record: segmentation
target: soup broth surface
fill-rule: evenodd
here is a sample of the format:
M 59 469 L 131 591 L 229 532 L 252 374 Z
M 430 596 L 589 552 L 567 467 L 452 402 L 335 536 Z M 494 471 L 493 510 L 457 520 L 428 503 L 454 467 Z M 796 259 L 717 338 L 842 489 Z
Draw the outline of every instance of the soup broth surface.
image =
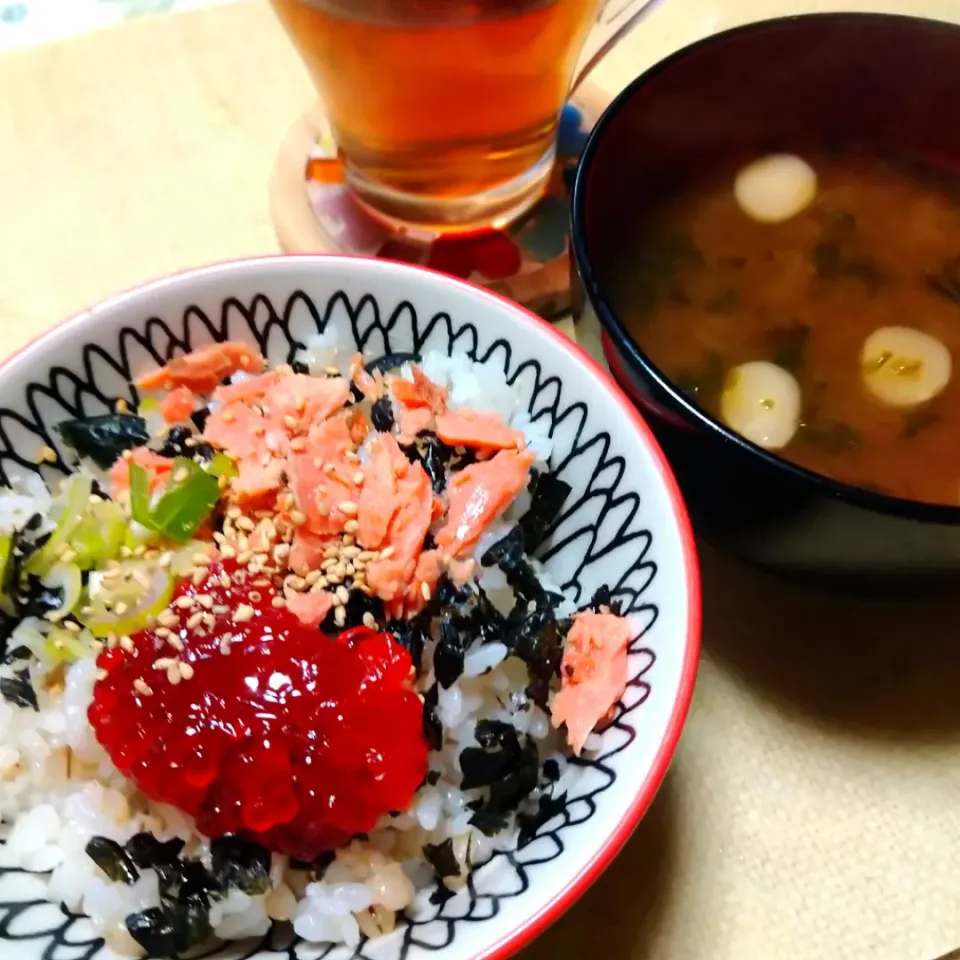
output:
M 631 254 L 627 273 L 632 277 L 623 315 L 629 330 L 653 363 L 711 414 L 721 419 L 721 395 L 731 368 L 748 361 L 770 361 L 789 371 L 801 386 L 801 414 L 797 433 L 776 453 L 797 464 L 840 481 L 910 499 L 956 505 L 960 500 L 960 182 L 930 169 L 854 156 L 803 154 L 817 176 L 817 193 L 808 207 L 782 223 L 760 223 L 746 215 L 734 196 L 735 165 L 706 188 L 702 180 L 666 199 L 645 222 L 641 243 Z M 912 327 L 938 339 L 949 350 L 954 366 L 948 385 L 933 399 L 908 409 L 885 406 L 864 387 L 862 352 L 866 338 L 880 327 Z

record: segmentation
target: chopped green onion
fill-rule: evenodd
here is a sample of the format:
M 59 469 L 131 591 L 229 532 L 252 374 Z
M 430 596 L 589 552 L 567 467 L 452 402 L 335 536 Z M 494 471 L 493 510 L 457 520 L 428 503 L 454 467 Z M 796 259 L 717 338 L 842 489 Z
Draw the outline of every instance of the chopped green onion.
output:
M 4 598 L 3 587 L 6 581 L 6 573 L 12 547 L 12 537 L 9 535 L 0 536 L 0 599 Z
M 149 477 L 145 468 L 140 465 L 130 462 L 129 467 L 129 489 L 131 513 L 133 520 L 150 529 L 155 529 L 150 512 Z
M 122 508 L 113 501 L 104 500 L 90 506 L 85 517 L 70 536 L 69 545 L 76 555 L 74 561 L 80 569 L 90 569 L 104 564 L 117 556 L 124 542 L 127 529 L 127 522 Z
M 215 477 L 224 477 L 231 479 L 239 475 L 239 470 L 234 462 L 225 453 L 217 451 L 214 455 L 212 459 L 206 464 L 205 469 L 207 473 Z
M 63 599 L 60 607 L 46 614 L 46 619 L 56 622 L 62 620 L 76 608 L 79 602 L 82 591 L 82 578 L 80 569 L 75 563 L 57 563 L 40 578 L 43 585 L 49 588 L 61 591 Z
M 130 499 L 132 516 L 135 521 L 179 543 L 186 543 L 204 522 L 218 501 L 220 492 L 217 478 L 188 458 L 179 457 L 174 461 L 170 478 L 166 489 L 154 506 L 150 506 L 149 479 L 145 470 L 134 463 L 130 468 Z
M 70 478 L 65 502 L 57 526 L 47 543 L 29 559 L 25 567 L 27 573 L 41 575 L 49 570 L 58 560 L 63 548 L 68 545 L 70 537 L 85 516 L 92 487 L 91 479 L 80 474 L 74 474 Z
M 90 655 L 92 648 L 91 642 L 92 638 L 88 631 L 77 635 L 65 629 L 57 629 L 52 631 L 45 639 L 43 647 L 44 658 L 54 663 L 61 662 L 70 663 Z
M 122 562 L 109 578 L 98 572 L 91 574 L 87 587 L 86 601 L 80 611 L 79 618 L 95 637 L 105 637 L 112 633 L 119 635 L 131 634 L 143 628 L 152 616 L 156 616 L 167 607 L 175 586 L 175 578 L 172 572 L 151 562 L 131 559 Z

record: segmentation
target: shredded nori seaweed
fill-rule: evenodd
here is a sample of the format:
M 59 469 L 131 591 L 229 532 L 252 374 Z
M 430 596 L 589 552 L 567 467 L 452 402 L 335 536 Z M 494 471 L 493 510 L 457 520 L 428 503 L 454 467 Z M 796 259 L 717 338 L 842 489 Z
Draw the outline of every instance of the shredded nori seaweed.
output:
M 89 458 L 102 468 L 107 469 L 126 451 L 146 444 L 151 438 L 143 417 L 128 413 L 115 413 L 79 419 L 63 421 L 56 427 L 65 444 L 82 456 Z
M 458 877 L 461 872 L 461 866 L 453 850 L 453 839 L 449 838 L 439 844 L 427 844 L 423 846 L 422 851 L 426 860 L 433 868 L 437 876 L 441 880 L 448 877 Z
M 212 872 L 214 880 L 221 889 L 234 887 L 251 896 L 267 893 L 271 885 L 270 877 L 271 857 L 269 851 L 258 844 L 235 836 L 221 836 L 211 841 Z
M 442 748 L 444 733 L 442 724 L 438 718 L 437 713 L 439 685 L 435 682 L 424 695 L 423 706 L 423 732 L 428 745 L 431 750 L 438 751 Z
M 442 881 L 438 881 L 437 887 L 431 895 L 430 900 L 431 905 L 437 906 L 441 906 L 454 897 L 455 893 L 445 886 Z
M 125 845 L 125 849 L 137 866 L 144 869 L 152 868 L 160 864 L 172 865 L 177 862 L 185 844 L 184 840 L 180 838 L 174 838 L 165 842 L 161 842 L 148 832 L 141 832 L 130 838 Z
M 476 460 L 475 451 L 462 448 L 463 452 L 458 453 L 456 448 L 449 446 L 431 432 L 425 432 L 417 435 L 416 442 L 402 447 L 403 452 L 411 463 L 420 463 L 431 481 L 434 493 L 441 494 L 446 486 L 446 476 L 448 471 L 461 469 Z
M 375 430 L 385 433 L 390 432 L 394 425 L 395 420 L 390 399 L 387 397 L 381 397 L 372 405 L 371 414 L 371 421 Z
M 438 643 L 435 649 L 433 665 L 435 674 L 440 685 L 445 689 L 450 688 L 459 678 L 463 673 L 467 639 L 464 632 L 457 629 L 455 625 L 447 616 L 440 622 Z
M 205 462 L 213 458 L 215 452 L 212 446 L 206 442 L 200 441 L 191 446 L 187 446 L 187 440 L 196 437 L 195 433 L 183 425 L 177 425 L 170 429 L 166 435 L 164 443 L 158 452 L 164 456 L 174 458 L 178 456 Z
M 21 586 L 16 598 L 19 616 L 43 618 L 46 614 L 60 609 L 63 605 L 63 588 L 52 588 L 45 585 L 41 582 L 40 578 L 34 575 L 29 575 L 21 582 Z
M 515 810 L 538 784 L 539 757 L 535 742 L 525 734 L 522 741 L 514 727 L 501 721 L 485 719 L 477 722 L 475 733 L 478 747 L 468 747 L 461 751 L 459 758 L 463 775 L 461 787 L 464 791 L 484 786 L 489 789 L 489 797 L 483 805 L 476 807 L 498 813 Z
M 204 429 L 210 413 L 209 409 L 205 407 L 191 413 L 190 418 L 199 433 L 202 433 Z
M 594 612 L 602 612 L 602 608 L 606 608 L 618 617 L 621 613 L 622 604 L 620 600 L 614 599 L 611 591 L 609 585 L 601 585 L 594 593 L 590 601 L 584 609 L 590 610 Z
M 85 847 L 86 854 L 111 881 L 131 885 L 139 879 L 139 874 L 133 861 L 129 855 L 119 843 L 109 838 L 101 836 L 93 836 Z
M 530 814 L 522 814 L 518 816 L 519 831 L 519 845 L 522 846 L 530 842 L 536 835 L 539 829 L 563 811 L 566 807 L 567 795 L 565 791 L 555 797 L 550 793 L 546 793 L 539 798 L 537 811 Z
M 555 522 L 571 490 L 571 486 L 554 474 L 533 470 L 528 488 L 531 499 L 530 508 L 519 521 L 523 536 L 524 547 L 527 553 L 532 555 L 545 539 L 552 523 Z
M 554 611 L 555 602 L 560 599 L 545 591 L 534 569 L 524 554 L 524 535 L 521 527 L 513 527 L 503 538 L 488 549 L 480 559 L 483 566 L 498 565 L 518 598 L 504 625 L 497 622 L 498 638 L 502 639 L 510 652 L 526 663 L 532 681 L 526 693 L 540 706 L 545 706 L 551 679 L 556 676 L 561 654 L 561 638 Z
M 149 957 L 169 957 L 178 949 L 175 942 L 173 922 L 161 907 L 151 907 L 139 912 L 128 915 L 125 920 L 126 927 L 131 936 L 146 952 Z
M 384 374 L 398 369 L 407 363 L 420 363 L 423 357 L 417 353 L 402 353 L 386 354 L 364 364 L 364 369 L 371 375 L 378 371 Z
M 0 677 L 0 696 L 10 704 L 23 708 L 31 708 L 39 713 L 39 707 L 36 694 L 29 678 L 29 672 L 26 668 L 16 672 L 14 677 Z
M 553 783 L 558 781 L 560 776 L 559 764 L 555 759 L 549 758 L 544 762 L 542 770 L 544 778 L 549 782 Z
M 182 951 L 192 946 L 206 941 L 212 933 L 209 917 L 211 895 L 218 898 L 221 892 L 201 862 L 197 860 L 181 860 L 173 864 L 159 864 L 155 867 L 159 882 L 161 906 L 172 926 L 175 948 Z
M 480 800 L 468 805 L 473 811 L 469 823 L 486 836 L 491 837 L 495 836 L 507 827 L 509 820 L 507 814 L 493 809 L 484 805 L 484 801 Z

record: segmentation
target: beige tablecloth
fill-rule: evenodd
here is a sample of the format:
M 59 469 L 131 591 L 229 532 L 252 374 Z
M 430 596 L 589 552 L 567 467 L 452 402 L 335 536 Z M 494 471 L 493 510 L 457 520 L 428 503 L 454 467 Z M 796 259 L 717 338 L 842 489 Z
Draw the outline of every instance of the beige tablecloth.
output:
M 527 952 L 528 960 L 596 956 L 662 960 L 930 960 L 960 944 L 960 604 L 849 601 L 821 595 L 752 574 L 704 550 L 704 656 L 692 713 L 668 781 L 627 850 L 578 907 Z M 10 351 L 70 313 L 119 288 L 190 264 L 275 250 L 265 184 L 285 129 L 312 98 L 308 81 L 263 2 L 243 2 L 187 14 L 138 20 L 104 33 L 0 56 L 0 350 Z M 671 49 L 724 26 L 761 16 L 828 7 L 786 0 L 670 0 L 598 71 L 599 82 L 612 91 Z M 960 0 L 904 0 L 872 7 L 960 17 Z

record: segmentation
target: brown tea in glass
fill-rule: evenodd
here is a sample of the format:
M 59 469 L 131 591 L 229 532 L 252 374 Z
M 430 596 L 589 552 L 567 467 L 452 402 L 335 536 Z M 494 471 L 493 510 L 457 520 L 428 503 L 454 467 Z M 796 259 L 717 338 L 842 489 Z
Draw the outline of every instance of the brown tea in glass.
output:
M 320 91 L 350 185 L 358 200 L 379 218 L 397 225 L 431 231 L 472 230 L 509 221 L 537 199 L 552 170 L 558 115 L 567 96 L 581 50 L 603 4 L 601 0 L 272 0 L 274 9 Z

